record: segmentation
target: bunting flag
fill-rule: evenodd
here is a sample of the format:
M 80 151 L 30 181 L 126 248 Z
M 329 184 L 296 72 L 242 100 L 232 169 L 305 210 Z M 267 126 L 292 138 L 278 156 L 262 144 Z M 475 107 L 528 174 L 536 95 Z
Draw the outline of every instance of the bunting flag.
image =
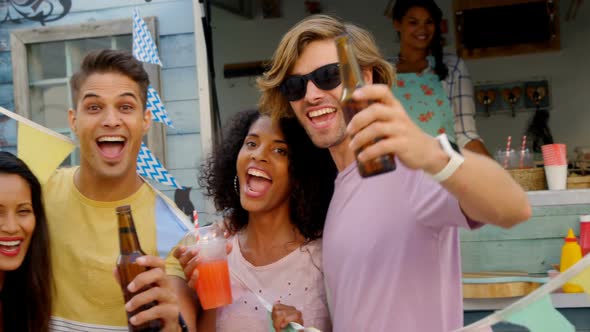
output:
M 5 125 L 10 121 L 8 118 L 14 120 L 12 127 L 13 135 L 9 135 L 5 131 L 3 136 L 7 135 L 5 138 L 0 137 L 3 142 L 0 145 L 0 150 L 6 150 L 10 152 L 16 151 L 16 156 L 25 162 L 41 183 L 45 183 L 51 175 L 75 148 L 75 144 L 73 140 L 67 137 L 40 125 L 32 121 L 17 114 L 0 107 L 0 118 L 3 118 Z
M 159 256 L 164 260 L 169 254 L 179 243 L 183 238 L 192 228 L 190 223 L 187 219 L 187 216 L 178 209 L 174 203 L 163 194 L 154 188 L 155 192 L 157 193 L 155 211 L 156 218 L 157 242 L 157 248 Z
M 139 10 L 135 7 L 133 17 L 133 54 L 135 58 L 143 62 L 150 63 L 162 66 L 162 64 L 159 58 L 157 47 L 154 42 L 145 22 L 139 15 Z
M 532 304 L 520 311 L 515 312 L 506 317 L 505 321 L 515 324 L 527 327 L 530 332 L 553 332 L 557 331 L 562 332 L 575 332 L 574 326 L 554 308 L 549 295 L 545 295 L 543 298 Z
M 524 297 L 509 306 L 465 327 L 455 330 L 455 332 L 473 332 L 480 331 L 502 321 L 510 322 L 527 327 L 532 332 L 558 331 L 569 332 L 574 331 L 574 327 L 554 308 L 550 300 L 550 294 L 568 282 L 577 284 L 583 287 L 585 292 L 590 295 L 590 255 L 586 255 L 585 257 L 550 281 Z
M 139 13 L 139 9 L 135 8 L 133 14 L 133 55 L 137 60 L 162 66 L 158 53 L 157 47 L 154 42 L 145 22 L 141 17 Z M 141 176 L 157 181 L 162 184 L 172 186 L 179 189 L 182 189 L 173 176 L 163 167 L 161 163 L 153 154 L 146 145 L 142 143 L 141 149 L 138 155 L 136 169 Z M 156 90 L 150 85 L 147 92 L 146 109 L 152 113 L 154 121 L 163 123 L 173 128 L 172 123 L 169 118 L 165 107 Z
M 143 142 L 140 151 L 138 155 L 136 168 L 139 175 L 157 181 L 162 184 L 172 186 L 179 189 L 183 189 L 182 188 L 175 179 L 162 165 L 149 149 Z
M 151 111 L 153 117 L 153 121 L 163 123 L 172 128 L 174 128 L 171 121 L 168 116 L 166 109 L 163 104 L 156 90 L 150 85 L 147 92 L 147 99 L 146 104 L 147 110 Z

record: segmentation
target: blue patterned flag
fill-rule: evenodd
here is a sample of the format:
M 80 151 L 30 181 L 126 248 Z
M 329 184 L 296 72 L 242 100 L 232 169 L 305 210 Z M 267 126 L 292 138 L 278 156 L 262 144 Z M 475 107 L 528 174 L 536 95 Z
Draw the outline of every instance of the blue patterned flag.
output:
M 139 175 L 157 181 L 162 184 L 172 186 L 179 189 L 183 189 L 182 188 L 175 179 L 162 165 L 149 149 L 143 142 L 140 151 L 138 155 L 136 168 Z
M 139 15 L 139 11 L 136 7 L 134 11 L 133 20 L 133 54 L 135 58 L 143 62 L 155 64 L 162 66 L 158 55 L 158 51 L 145 22 Z
M 174 128 L 171 121 L 168 116 L 166 109 L 161 100 L 156 90 L 150 85 L 147 92 L 147 99 L 146 106 L 148 110 L 152 113 L 154 121 L 163 123 L 170 127 Z

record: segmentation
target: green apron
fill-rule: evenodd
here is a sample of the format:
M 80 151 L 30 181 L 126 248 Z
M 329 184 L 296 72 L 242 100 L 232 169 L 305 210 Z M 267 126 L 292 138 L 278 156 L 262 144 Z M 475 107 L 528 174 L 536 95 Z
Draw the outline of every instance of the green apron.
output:
M 437 75 L 430 68 L 421 73 L 398 73 L 396 83 L 392 90 L 393 94 L 399 99 L 408 114 L 421 129 L 432 136 L 436 136 L 445 132 L 451 141 L 455 141 L 454 122 L 454 114 L 452 110 L 446 93 Z

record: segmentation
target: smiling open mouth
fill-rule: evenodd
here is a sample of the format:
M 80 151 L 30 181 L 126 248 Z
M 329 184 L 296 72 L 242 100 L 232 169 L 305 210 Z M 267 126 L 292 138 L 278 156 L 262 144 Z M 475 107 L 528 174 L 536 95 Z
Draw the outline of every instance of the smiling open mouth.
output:
M 269 174 L 261 170 L 250 168 L 247 172 L 247 188 L 249 193 L 258 196 L 264 195 L 268 191 L 272 184 L 272 179 Z
M 99 148 L 103 155 L 107 158 L 115 158 L 119 157 L 126 144 L 126 138 L 121 136 L 104 136 L 97 139 L 97 144 Z
M 20 251 L 22 240 L 16 240 L 12 241 L 0 241 L 0 253 L 4 255 L 11 256 L 17 255 Z
M 331 119 L 335 116 L 336 109 L 331 107 L 328 107 L 320 109 L 308 112 L 306 116 L 310 119 L 312 123 L 317 124 L 321 124 Z

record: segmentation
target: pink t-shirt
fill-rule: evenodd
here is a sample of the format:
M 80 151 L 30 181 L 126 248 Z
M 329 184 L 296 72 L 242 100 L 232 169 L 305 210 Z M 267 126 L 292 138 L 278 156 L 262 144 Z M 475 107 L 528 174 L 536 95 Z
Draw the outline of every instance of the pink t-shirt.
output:
M 268 331 L 270 327 L 270 319 L 268 313 L 252 292 L 255 292 L 271 304 L 278 300 L 283 304 L 293 306 L 302 312 L 305 326 L 313 326 L 325 332 L 331 331 L 331 326 L 324 287 L 321 257 L 321 240 L 316 240 L 302 246 L 281 259 L 271 264 L 263 266 L 254 266 L 244 258 L 239 248 L 238 236 L 232 238 L 234 248 L 228 258 L 231 280 L 233 303 L 217 310 L 216 331 L 222 332 L 227 331 Z
M 462 326 L 463 322 L 460 253 L 458 227 L 477 226 L 470 223 L 463 214 L 456 199 L 440 185 L 422 172 L 408 169 L 398 160 L 396 171 L 364 179 L 359 174 L 354 163 L 338 175 L 324 230 L 323 247 L 323 262 L 334 331 L 342 332 L 353 331 L 447 332 Z

